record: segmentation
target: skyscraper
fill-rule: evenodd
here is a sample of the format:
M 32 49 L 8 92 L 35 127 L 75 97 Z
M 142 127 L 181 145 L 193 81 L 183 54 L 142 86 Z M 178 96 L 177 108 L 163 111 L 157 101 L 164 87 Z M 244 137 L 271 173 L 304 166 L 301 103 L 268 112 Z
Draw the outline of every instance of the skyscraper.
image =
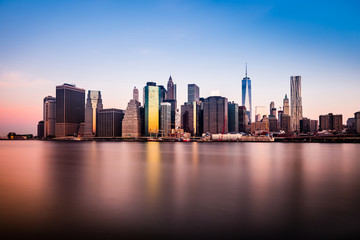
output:
M 231 102 L 232 103 L 228 103 L 228 131 L 231 132 L 239 132 L 239 107 L 237 103 Z
M 191 133 L 191 135 L 196 136 L 200 136 L 202 132 L 202 122 L 201 109 L 202 103 L 198 102 L 195 102 L 191 103 L 185 102 L 184 105 L 181 105 L 181 123 L 182 127 L 181 128 L 186 132 Z
M 292 76 L 290 77 L 291 91 L 291 113 L 292 131 L 300 132 L 300 121 L 303 117 L 302 101 L 301 92 L 301 76 Z
M 228 112 L 227 103 L 228 103 L 227 98 L 222 97 L 218 96 L 212 96 L 205 99 L 203 105 L 203 119 L 204 123 L 203 127 L 205 132 L 214 133 L 212 134 L 221 133 L 227 133 L 228 131 L 228 124 L 227 120 L 228 116 Z
M 275 109 L 275 103 L 272 101 L 270 104 L 270 108 L 269 115 L 272 116 L 273 110 L 274 107 Z
M 144 109 L 145 113 L 144 118 L 144 132 L 145 136 L 149 136 L 150 133 L 154 132 L 158 132 L 160 129 L 160 123 L 159 119 L 161 98 L 162 98 L 160 88 L 155 85 L 157 84 L 152 82 L 148 82 L 146 86 L 144 88 Z
M 167 85 L 167 100 L 175 100 L 177 99 L 176 94 L 176 84 L 174 84 L 172 79 L 171 75 L 170 75 Z
M 44 121 L 39 121 L 37 127 L 37 135 L 38 139 L 43 139 L 44 137 Z
M 124 114 L 123 110 L 111 108 L 112 109 L 102 109 L 97 111 L 97 115 L 96 122 L 97 120 L 96 136 L 99 137 L 120 137 L 122 134 L 122 119 L 123 121 Z
M 360 134 L 360 111 L 355 113 L 354 112 L 355 124 L 355 129 L 358 134 Z
M 44 98 L 43 111 L 44 132 L 43 135 L 45 138 L 48 137 L 54 137 L 55 135 L 56 112 L 56 98 L 51 96 L 48 96 Z
M 140 108 L 140 103 L 136 100 L 135 99 L 131 99 L 127 106 L 125 114 L 122 123 L 122 137 L 141 137 L 142 133 L 142 122 Z
M 57 137 L 74 136 L 78 134 L 79 127 L 80 123 L 84 122 L 85 114 L 85 90 L 78 88 L 74 85 L 68 84 L 64 84 L 56 87 L 56 113 L 55 136 Z
M 320 123 L 319 129 L 320 131 L 325 130 L 333 130 L 339 132 L 341 132 L 343 129 L 342 115 L 335 115 L 331 113 L 327 114 L 329 115 L 320 115 L 319 118 L 319 125 Z
M 244 106 L 239 106 L 239 113 L 238 111 L 239 117 L 239 131 L 245 133 L 247 132 L 248 120 L 247 121 L 246 107 Z
M 199 87 L 195 84 L 188 84 L 188 103 L 193 103 L 195 101 L 199 101 L 199 96 L 200 98 L 199 91 Z
M 161 105 L 160 118 L 161 122 L 160 126 L 162 131 L 163 136 L 167 137 L 168 135 L 171 131 L 171 104 L 167 102 L 162 102 Z
M 287 94 L 285 94 L 285 98 L 283 100 L 283 114 L 288 115 L 290 115 L 289 106 L 289 98 L 288 100 Z
M 135 87 L 134 86 L 133 93 L 133 99 L 137 101 L 138 103 L 139 101 L 139 92 L 137 88 Z
M 86 105 L 85 112 L 85 131 L 84 135 L 89 136 L 95 136 L 96 132 L 96 116 L 97 111 L 103 109 L 103 106 L 101 96 L 101 91 L 89 90 L 88 92 Z
M 249 125 L 252 121 L 252 107 L 251 88 L 251 80 L 247 75 L 247 64 L 246 66 L 246 74 L 245 76 L 242 80 L 242 106 L 245 106 L 247 110 L 247 114 L 249 118 Z

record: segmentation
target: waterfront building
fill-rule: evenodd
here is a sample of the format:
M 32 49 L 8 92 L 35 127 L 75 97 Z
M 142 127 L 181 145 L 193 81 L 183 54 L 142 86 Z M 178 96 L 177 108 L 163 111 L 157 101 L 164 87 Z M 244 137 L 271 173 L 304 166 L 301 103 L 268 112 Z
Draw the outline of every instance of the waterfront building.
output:
M 163 92 L 160 87 L 156 86 L 156 83 L 152 82 L 148 82 L 144 89 L 144 132 L 145 136 L 149 136 L 151 132 L 152 133 L 157 133 L 160 129 L 160 120 L 159 122 L 160 107 L 161 99 L 163 98 L 162 95 Z
M 275 107 L 271 109 L 271 113 L 269 117 L 272 118 L 276 118 L 277 117 L 276 114 L 277 110 Z
M 119 109 L 111 108 L 109 109 L 102 109 L 97 111 L 97 121 L 96 136 L 99 137 L 108 137 L 112 138 L 117 137 L 121 137 L 122 133 L 122 121 L 124 117 L 124 111 Z
M 290 77 L 291 89 L 291 119 L 292 131 L 299 132 L 300 128 L 300 121 L 303 117 L 302 101 L 301 92 L 301 76 L 292 76 Z
M 272 117 L 270 118 L 269 119 L 269 131 L 272 132 L 277 132 L 278 130 L 278 119 L 277 121 L 276 117 Z
M 239 132 L 239 107 L 237 103 L 231 102 L 232 103 L 228 103 L 228 131 L 231 132 Z
M 245 76 L 242 80 L 242 106 L 245 106 L 247 110 L 247 114 L 249 119 L 249 125 L 252 121 L 252 106 L 251 87 L 251 80 L 247 75 L 247 64 L 246 66 L 246 72 Z
M 248 125 L 248 118 L 246 108 L 245 106 L 239 106 L 238 117 L 239 115 L 238 125 L 239 123 L 239 132 L 247 133 Z
M 85 114 L 85 90 L 78 88 L 74 85 L 68 84 L 64 84 L 56 87 L 56 114 L 55 135 L 56 137 L 75 136 L 78 134 L 79 127 L 80 123 L 84 122 Z
M 283 100 L 283 114 L 288 115 L 290 115 L 289 104 L 289 100 L 287 96 L 287 94 L 285 94 L 285 98 Z
M 321 131 L 326 130 L 330 130 L 338 132 L 342 132 L 343 128 L 342 119 L 342 115 L 335 115 L 331 113 L 330 113 L 326 115 L 320 115 L 319 118 L 319 130 Z
M 269 133 L 270 129 L 270 124 L 269 119 L 265 114 L 261 121 L 251 123 L 251 134 L 256 134 L 254 135 L 260 134 Z
M 102 109 L 103 107 L 101 96 L 101 91 L 89 90 L 88 92 L 86 105 L 85 112 L 85 128 L 84 135 L 87 136 L 95 136 L 96 132 L 96 115 L 97 111 Z
M 162 132 L 162 136 L 163 136 L 167 137 L 171 131 L 171 104 L 167 102 L 163 102 L 162 104 L 161 102 L 161 109 L 160 114 L 161 118 L 161 124 L 160 124 Z
M 311 131 L 311 120 L 307 118 L 304 118 L 300 120 L 300 133 L 310 133 Z
M 310 132 L 317 132 L 318 130 L 318 121 L 316 120 L 310 120 Z
M 42 135 L 46 138 L 47 137 L 54 137 L 55 135 L 56 114 L 56 98 L 51 96 L 48 96 L 44 98 L 43 103 L 43 117 L 44 127 L 44 131 Z
M 176 84 L 174 84 L 172 79 L 171 75 L 170 75 L 167 85 L 167 95 L 166 99 L 169 100 L 177 100 L 176 91 Z
M 181 127 L 181 113 L 178 108 L 177 110 L 176 108 L 175 121 L 175 129 L 180 129 Z
M 176 115 L 177 104 L 177 100 L 173 99 L 167 99 L 169 100 L 165 100 L 164 102 L 169 103 L 171 106 L 171 128 L 169 129 L 175 129 Z
M 358 134 L 360 134 L 360 112 L 356 112 L 355 114 L 354 112 L 355 122 L 355 129 Z
M 38 139 L 43 139 L 44 137 L 44 121 L 39 121 L 37 127 L 37 135 Z
M 212 96 L 205 99 L 203 105 L 203 124 L 204 132 L 215 133 L 227 133 L 228 131 L 228 121 L 227 123 L 228 113 L 227 102 L 228 102 L 227 98 L 218 96 Z
M 202 103 L 200 102 L 194 102 L 191 104 L 187 102 L 181 106 L 181 127 L 184 131 L 185 132 L 189 133 L 193 136 L 201 136 L 203 129 L 202 108 Z
M 134 99 L 131 99 L 128 104 L 125 113 L 122 123 L 122 137 L 141 137 L 142 135 L 142 127 L 141 108 L 140 104 L 136 99 L 134 95 Z
M 139 101 L 139 90 L 135 87 L 134 86 L 133 93 L 133 99 L 137 101 L 138 103 Z
M 283 114 L 282 113 L 281 120 L 281 130 L 282 130 L 286 133 L 291 133 L 291 117 L 289 115 Z
M 200 96 L 199 92 L 199 87 L 195 84 L 188 84 L 188 103 L 193 103 L 195 101 L 199 101 Z
M 266 115 L 267 115 L 266 111 L 266 107 L 264 106 L 255 106 L 255 121 L 261 121 L 261 120 L 265 114 Z
M 355 118 L 348 118 L 346 125 L 347 129 L 351 130 L 355 130 Z

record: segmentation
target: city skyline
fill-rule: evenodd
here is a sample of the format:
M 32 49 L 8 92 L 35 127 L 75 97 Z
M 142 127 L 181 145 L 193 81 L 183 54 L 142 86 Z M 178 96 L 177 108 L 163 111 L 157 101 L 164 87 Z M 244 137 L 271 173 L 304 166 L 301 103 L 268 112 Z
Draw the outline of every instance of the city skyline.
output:
M 276 106 L 281 106 L 285 94 L 290 95 L 289 76 L 302 76 L 302 96 L 303 116 L 312 119 L 318 119 L 319 115 L 331 113 L 343 115 L 343 123 L 360 109 L 357 98 L 360 56 L 358 47 L 360 32 L 359 16 L 355 13 L 359 5 L 353 2 L 346 4 L 337 3 L 327 4 L 314 3 L 308 10 L 305 4 L 294 4 L 258 2 L 253 4 L 242 2 L 219 2 L 215 1 L 192 3 L 188 1 L 168 3 L 157 1 L 151 3 L 141 2 L 124 4 L 111 1 L 104 3 L 90 1 L 86 8 L 77 2 L 49 3 L 40 8 L 41 1 L 29 4 L 21 1 L 1 1 L 0 6 L 0 29 L 6 37 L 1 39 L 0 49 L 3 54 L 0 58 L 0 100 L 2 104 L 0 111 L 0 137 L 11 131 L 22 133 L 36 133 L 36 124 L 43 116 L 42 101 L 45 96 L 55 96 L 54 86 L 68 82 L 86 90 L 101 90 L 104 108 L 118 108 L 126 110 L 134 85 L 141 91 L 146 82 L 152 81 L 165 86 L 170 75 L 177 87 L 178 109 L 187 98 L 187 84 L 196 84 L 201 88 L 200 97 L 209 97 L 212 90 L 220 90 L 220 95 L 241 105 L 241 80 L 244 75 L 244 64 L 248 61 L 248 74 L 252 81 L 252 106 L 266 106 L 273 100 Z M 332 19 L 336 11 L 338 18 Z M 16 10 L 18 18 L 13 17 Z

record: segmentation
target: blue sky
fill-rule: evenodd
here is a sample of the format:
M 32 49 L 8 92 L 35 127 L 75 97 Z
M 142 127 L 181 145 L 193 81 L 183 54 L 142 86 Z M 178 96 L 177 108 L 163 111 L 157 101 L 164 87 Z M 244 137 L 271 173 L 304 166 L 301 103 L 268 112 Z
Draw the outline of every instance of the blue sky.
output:
M 170 73 L 177 85 L 178 107 L 187 99 L 187 83 L 197 83 L 202 97 L 207 97 L 213 89 L 230 100 L 240 103 L 240 82 L 245 73 L 245 62 L 248 62 L 248 74 L 252 80 L 254 106 L 260 105 L 268 107 L 272 100 L 278 108 L 281 104 L 285 93 L 289 94 L 289 80 L 291 75 L 301 75 L 304 116 L 317 120 L 319 115 L 331 112 L 344 114 L 344 121 L 360 108 L 358 93 L 360 84 L 360 4 L 356 1 L 113 1 L 109 0 L 87 1 L 0 1 L 0 110 L 0 136 L 10 131 L 35 133 L 37 121 L 42 119 L 42 98 L 47 95 L 55 95 L 55 86 L 67 81 L 87 90 L 92 89 L 102 91 L 104 107 L 125 108 L 131 96 L 133 87 L 137 86 L 141 91 L 147 81 L 154 81 L 165 86 Z

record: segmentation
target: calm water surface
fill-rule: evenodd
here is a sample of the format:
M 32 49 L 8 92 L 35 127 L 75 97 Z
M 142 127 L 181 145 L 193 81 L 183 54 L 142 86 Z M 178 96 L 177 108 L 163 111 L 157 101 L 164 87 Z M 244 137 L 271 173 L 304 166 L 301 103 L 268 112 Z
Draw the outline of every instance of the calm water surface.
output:
M 53 233 L 66 235 L 76 233 L 104 236 L 123 235 L 141 237 L 155 236 L 176 237 L 221 237 L 240 236 L 263 237 L 283 236 L 291 238 L 329 238 L 360 237 L 360 144 L 327 144 L 269 143 L 169 143 L 81 142 L 5 141 L 0 141 L 0 225 L 11 234 L 24 233 L 28 234 Z

